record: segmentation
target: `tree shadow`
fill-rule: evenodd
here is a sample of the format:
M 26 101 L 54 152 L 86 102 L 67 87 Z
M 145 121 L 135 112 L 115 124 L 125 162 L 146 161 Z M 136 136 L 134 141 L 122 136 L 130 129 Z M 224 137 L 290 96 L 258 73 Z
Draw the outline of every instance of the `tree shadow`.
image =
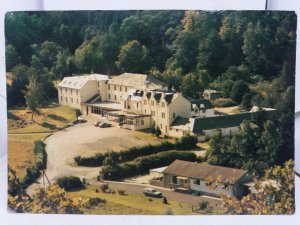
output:
M 41 125 L 44 127 L 48 128 L 52 130 L 55 130 L 59 128 L 55 125 L 45 122 L 44 121 Z
M 68 122 L 66 121 L 68 120 L 63 117 L 53 114 L 48 114 L 48 116 L 49 118 L 63 122 Z
M 10 119 L 14 120 L 18 120 L 21 118 L 15 115 L 11 112 L 7 111 L 7 118 Z

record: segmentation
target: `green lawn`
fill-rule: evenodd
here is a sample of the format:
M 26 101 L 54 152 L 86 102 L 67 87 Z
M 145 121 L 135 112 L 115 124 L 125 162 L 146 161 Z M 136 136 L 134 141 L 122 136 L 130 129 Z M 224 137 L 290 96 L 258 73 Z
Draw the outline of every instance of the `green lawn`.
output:
M 40 115 L 34 115 L 34 121 L 31 121 L 31 113 L 28 113 L 29 111 L 25 109 L 15 109 L 9 110 L 8 115 L 8 133 L 19 133 L 42 132 L 52 132 L 67 125 L 70 122 L 76 120 L 76 114 L 74 109 L 70 107 L 62 106 L 57 107 L 45 108 L 40 109 Z
M 74 109 L 67 107 L 51 107 L 41 109 L 41 115 L 34 117 L 34 123 L 25 123 L 24 121 L 31 121 L 31 114 L 25 113 L 29 111 L 25 109 L 14 109 L 8 111 L 8 163 L 13 169 L 17 171 L 18 176 L 21 178 L 25 175 L 26 169 L 34 164 L 34 155 L 33 150 L 34 146 L 34 142 L 38 140 L 44 140 L 44 138 L 55 131 L 56 129 L 64 127 L 66 124 L 76 119 L 76 115 Z
M 158 214 L 162 215 L 166 213 L 169 209 L 175 214 L 192 214 L 191 205 L 186 203 L 182 203 L 174 201 L 169 201 L 169 204 L 163 204 L 162 199 L 160 198 L 150 198 L 143 195 L 131 195 L 133 194 L 120 195 L 117 193 L 113 194 L 100 192 L 95 194 L 95 190 L 97 187 L 100 191 L 99 187 L 92 186 L 88 186 L 87 189 L 72 192 L 68 192 L 68 196 L 75 198 L 79 198 L 86 199 L 91 198 L 98 197 L 107 201 L 107 203 L 96 207 L 92 209 L 84 209 L 85 213 L 90 214 L 121 214 L 119 215 L 128 214 L 144 214 L 151 215 Z

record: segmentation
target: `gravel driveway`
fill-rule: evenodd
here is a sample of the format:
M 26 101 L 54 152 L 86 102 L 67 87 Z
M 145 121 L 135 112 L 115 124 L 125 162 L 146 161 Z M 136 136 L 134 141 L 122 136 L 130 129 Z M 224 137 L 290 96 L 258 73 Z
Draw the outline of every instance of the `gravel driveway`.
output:
M 132 131 L 115 127 L 105 128 L 93 127 L 93 119 L 85 123 L 78 124 L 55 133 L 46 139 L 46 149 L 48 156 L 48 161 L 46 173 L 49 179 L 53 180 L 58 177 L 63 176 L 68 176 L 72 175 L 89 179 L 98 175 L 99 168 L 81 167 L 75 166 L 73 158 L 79 155 L 84 156 L 93 155 L 98 152 L 104 152 L 113 150 L 118 151 L 125 148 L 147 144 L 151 142 L 143 139 L 138 139 L 130 135 Z

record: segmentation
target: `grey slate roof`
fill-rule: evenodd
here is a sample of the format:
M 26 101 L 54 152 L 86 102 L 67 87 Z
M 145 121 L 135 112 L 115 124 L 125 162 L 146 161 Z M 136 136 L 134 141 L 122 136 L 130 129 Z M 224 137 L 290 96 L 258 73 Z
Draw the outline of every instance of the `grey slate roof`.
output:
M 194 126 L 192 127 L 192 131 L 196 133 L 200 131 L 207 130 L 223 128 L 240 126 L 239 125 L 245 120 L 249 120 L 249 121 L 253 120 L 254 116 L 254 113 L 240 113 L 242 114 L 228 115 L 223 116 L 205 117 L 198 117 L 194 119 Z
M 149 89 L 155 90 L 156 89 L 160 89 L 164 86 L 166 86 L 167 85 L 163 82 L 158 80 L 154 77 L 150 75 L 140 74 L 128 73 L 124 73 L 122 74 L 114 77 L 110 80 L 107 82 L 110 84 L 122 85 L 131 87 L 136 89 L 140 89 L 146 87 Z
M 199 163 L 191 162 L 180 160 L 176 160 L 166 168 L 163 172 L 165 174 L 169 174 L 191 178 L 203 180 L 208 180 L 214 182 L 224 183 L 229 184 L 234 184 L 242 177 L 247 174 L 246 170 L 231 168 L 227 167 L 215 166 L 203 163 Z
M 213 109 L 214 107 L 210 101 L 206 99 L 195 99 L 188 97 L 186 98 L 192 103 L 190 104 L 194 104 L 196 105 L 200 108 L 199 106 L 202 105 L 204 105 L 205 109 Z

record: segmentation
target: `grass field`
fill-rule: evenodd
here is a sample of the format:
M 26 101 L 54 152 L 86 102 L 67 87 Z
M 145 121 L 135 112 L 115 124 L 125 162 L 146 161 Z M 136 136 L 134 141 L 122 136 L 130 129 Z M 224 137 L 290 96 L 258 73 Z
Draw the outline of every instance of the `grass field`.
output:
M 51 108 L 45 108 L 41 109 L 41 114 L 34 117 L 34 122 L 30 122 L 31 118 L 31 114 L 25 109 L 14 109 L 8 111 L 8 162 L 11 167 L 16 170 L 19 177 L 22 178 L 25 174 L 27 168 L 34 164 L 34 153 L 33 155 L 34 142 L 37 140 L 42 140 L 57 129 L 64 127 L 67 123 L 72 121 L 76 119 L 75 111 L 71 108 L 67 107 L 53 107 Z
M 86 189 L 72 192 L 67 192 L 69 197 L 86 199 L 91 198 L 98 197 L 107 201 L 107 204 L 102 204 L 92 209 L 84 209 L 85 214 L 113 214 L 117 215 L 132 214 L 138 214 L 151 215 L 158 214 L 162 215 L 167 213 L 168 210 L 175 214 L 193 214 L 192 209 L 190 204 L 171 201 L 167 204 L 163 204 L 162 199 L 158 198 L 151 198 L 141 195 L 133 195 L 129 194 L 123 195 L 106 193 L 98 192 L 100 193 L 95 193 L 96 186 L 90 186 Z
M 72 121 L 76 120 L 76 114 L 73 108 L 60 106 L 60 107 L 43 108 L 39 110 L 41 114 L 37 115 L 34 115 L 33 121 L 31 121 L 31 113 L 26 109 L 17 109 L 9 110 L 8 115 L 8 133 L 19 133 L 42 132 L 52 132 L 58 129 L 64 127 L 68 123 Z

